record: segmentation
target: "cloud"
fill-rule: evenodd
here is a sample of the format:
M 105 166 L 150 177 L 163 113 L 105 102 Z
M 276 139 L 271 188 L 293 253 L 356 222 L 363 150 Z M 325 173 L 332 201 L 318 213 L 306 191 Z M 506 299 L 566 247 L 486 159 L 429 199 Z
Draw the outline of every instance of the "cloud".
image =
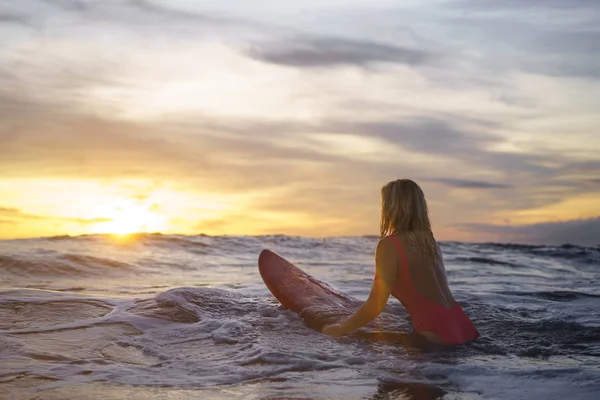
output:
M 77 0 L 39 0 L 42 2 L 55 7 L 70 11 L 77 11 L 77 12 L 89 10 L 90 8 L 94 7 L 93 1 Z
M 595 218 L 570 220 L 517 226 L 505 225 L 498 225 L 478 223 L 459 224 L 453 225 L 461 230 L 476 234 L 486 234 L 494 236 L 498 241 L 508 241 L 518 243 L 553 245 L 572 244 L 590 246 L 600 245 L 600 216 Z
M 548 156 L 491 151 L 486 148 L 503 140 L 493 135 L 461 128 L 459 122 L 432 118 L 417 118 L 393 122 L 373 122 L 325 121 L 317 123 L 250 121 L 232 119 L 224 120 L 197 116 L 193 124 L 181 128 L 175 121 L 165 120 L 161 123 L 135 123 L 76 114 L 57 109 L 32 106 L 29 112 L 12 119 L 10 113 L 4 116 L 5 128 L 0 127 L 0 176 L 9 177 L 85 177 L 91 179 L 125 177 L 139 177 L 163 180 L 176 179 L 185 181 L 186 185 L 216 187 L 229 191 L 287 187 L 291 198 L 305 198 L 307 193 L 312 193 L 308 201 L 285 200 L 289 207 L 295 202 L 301 209 L 314 200 L 319 200 L 314 204 L 338 204 L 342 199 L 318 190 L 323 187 L 343 187 L 345 182 L 375 182 L 377 188 L 384 180 L 396 178 L 397 173 L 464 189 L 522 188 L 517 191 L 494 192 L 496 205 L 503 200 L 510 209 L 550 203 L 562 198 L 564 191 L 550 190 L 543 194 L 543 188 L 552 188 L 563 165 L 548 165 L 555 158 Z M 408 151 L 412 153 L 411 159 L 382 159 L 361 157 L 360 149 L 337 152 L 314 146 L 307 134 L 321 132 L 346 138 L 354 135 L 369 139 L 379 139 L 391 155 Z M 512 175 L 510 185 L 465 178 L 464 164 L 477 169 L 479 177 L 492 172 Z M 427 175 L 423 175 L 423 164 L 418 162 L 420 154 L 441 160 L 425 168 Z M 573 179 L 569 190 L 592 190 L 591 186 Z M 594 167 L 593 163 L 573 164 L 567 171 L 587 170 Z M 355 199 L 368 198 L 368 192 L 348 194 Z M 315 174 L 321 177 L 316 181 L 312 178 Z M 448 173 L 458 176 L 449 178 Z
M 450 35 L 456 40 L 460 40 L 464 47 L 476 51 L 482 55 L 477 62 L 479 66 L 503 72 L 521 71 L 553 77 L 574 77 L 584 79 L 600 79 L 600 60 L 597 55 L 600 48 L 600 33 L 597 28 L 600 23 L 600 2 L 593 0 L 519 0 L 497 1 L 466 0 L 446 2 L 447 17 L 440 20 L 440 24 L 446 25 L 451 31 Z
M 522 63 L 522 67 L 527 70 L 551 76 L 562 77 L 572 77 L 596 79 L 600 79 L 600 59 L 597 55 L 600 51 L 600 32 L 595 28 L 588 30 L 581 30 L 573 32 L 566 29 L 560 29 L 548 31 L 539 28 L 531 34 L 535 38 L 525 42 L 528 47 L 535 51 L 535 57 L 530 57 Z M 600 13 L 600 5 L 596 12 Z M 600 23 L 600 19 L 596 22 Z
M 119 0 L 120 5 L 138 10 L 148 14 L 159 15 L 165 17 L 170 17 L 182 19 L 205 19 L 203 15 L 195 13 L 183 11 L 157 4 L 151 1 L 143 0 Z M 66 11 L 83 13 L 90 12 L 97 12 L 101 9 L 114 6 L 110 4 L 102 5 L 94 0 L 39 0 L 49 5 Z
M 159 16 L 181 20 L 190 20 L 198 22 L 200 21 L 205 22 L 233 22 L 229 19 L 201 13 L 184 11 L 162 5 L 157 4 L 150 1 L 142 0 L 128 0 L 124 3 L 129 6 L 145 13 Z
M 6 13 L 1 13 L 0 11 L 0 24 L 13 24 L 29 26 L 29 21 L 27 17 L 23 15 L 18 14 Z
M 193 158 L 195 166 L 200 167 L 204 165 L 203 160 L 185 151 L 186 146 L 177 146 L 149 127 L 144 127 L 131 123 L 104 120 L 100 118 L 81 116 L 73 116 L 49 113 L 30 116 L 34 119 L 17 121 L 0 130 L 0 175 L 15 176 L 43 175 L 48 176 L 112 176 L 128 172 L 134 175 L 140 171 L 151 174 L 169 165 L 169 161 L 178 160 L 180 164 Z M 14 129 L 18 123 L 18 132 Z
M 596 79 L 600 79 L 600 62 L 596 60 L 574 59 L 565 59 L 557 61 L 554 59 L 545 61 L 539 61 L 524 63 L 522 67 L 528 71 L 554 77 L 567 77 Z
M 247 53 L 252 57 L 270 63 L 288 66 L 301 67 L 332 67 L 346 65 L 354 65 L 363 67 L 377 63 L 394 63 L 414 66 L 429 63 L 432 59 L 432 55 L 422 50 L 395 46 L 371 41 L 349 39 L 334 37 L 322 37 L 318 38 L 297 38 L 271 45 L 256 45 Z
M 378 137 L 395 146 L 406 149 L 417 154 L 425 154 L 438 157 L 452 169 L 452 164 L 468 163 L 487 171 L 501 171 L 505 174 L 511 174 L 514 179 L 523 178 L 550 179 L 558 173 L 560 167 L 548 166 L 549 162 L 555 158 L 551 155 L 524 153 L 498 152 L 490 149 L 490 147 L 503 143 L 505 139 L 492 133 L 489 129 L 464 127 L 461 118 L 452 117 L 442 118 L 430 116 L 428 117 L 407 118 L 401 121 L 357 122 L 334 122 L 325 123 L 320 127 L 323 131 L 335 133 L 352 133 L 372 137 Z
M 542 52 L 566 54 L 571 53 L 596 53 L 600 51 L 600 31 L 592 30 L 583 30 L 581 31 L 569 32 L 567 31 L 549 32 L 544 35 L 539 36 L 532 40 L 532 45 Z M 600 12 L 600 5 L 597 10 Z
M 503 189 L 512 188 L 512 185 L 473 180 L 468 180 L 452 178 L 426 178 L 423 180 L 434 182 L 442 183 L 451 187 L 457 188 L 478 189 Z
M 231 120 L 224 124 L 213 118 L 196 117 L 194 124 L 183 128 L 172 121 L 161 123 L 136 123 L 83 115 L 34 103 L 15 114 L 6 113 L 0 126 L 0 177 L 67 177 L 96 179 L 101 178 L 136 177 L 183 180 L 188 184 L 193 181 L 199 186 L 221 187 L 223 191 L 265 188 L 308 179 L 315 169 L 327 170 L 332 162 L 351 162 L 350 158 L 327 154 L 304 147 L 285 146 L 274 143 L 272 134 L 289 135 L 296 127 L 292 124 L 273 125 Z
M 599 8 L 597 0 L 505 0 L 501 1 L 489 0 L 458 0 L 460 1 L 451 2 L 452 6 L 459 7 L 463 7 L 469 10 L 511 10 L 534 9 L 556 9 L 560 10 L 587 9 Z
M 544 13 L 524 11 L 522 1 L 510 9 L 493 11 L 501 2 L 478 3 L 491 14 L 464 13 L 468 18 L 447 19 L 444 10 L 435 9 L 436 30 L 428 30 L 432 15 L 426 6 L 409 28 L 427 36 L 421 41 L 426 47 L 402 47 L 406 39 L 378 24 L 389 17 L 371 20 L 380 35 L 369 37 L 369 26 L 354 23 L 320 28 L 321 36 L 308 34 L 314 27 L 299 22 L 261 20 L 265 25 L 252 24 L 212 15 L 217 6 L 180 9 L 168 2 L 126 0 L 118 2 L 48 0 L 44 3 L 24 0 L 5 18 L 9 25 L 26 17 L 41 28 L 26 35 L 1 38 L 8 45 L 0 60 L 0 180 L 27 178 L 71 178 L 113 182 L 134 177 L 172 183 L 185 193 L 216 192 L 242 196 L 251 192 L 252 204 L 231 217 L 239 221 L 246 211 L 288 214 L 300 209 L 316 221 L 337 220 L 348 222 L 330 225 L 336 229 L 357 225 L 357 233 L 376 212 L 378 188 L 386 181 L 402 176 L 422 180 L 433 204 L 442 204 L 444 222 L 501 220 L 516 210 L 530 210 L 597 190 L 600 163 L 588 161 L 592 142 L 574 140 L 570 149 L 558 148 L 567 132 L 585 130 L 592 124 L 580 117 L 578 100 L 588 108 L 594 83 L 582 90 L 565 90 L 572 80 L 550 78 L 556 76 L 595 77 L 600 69 L 594 59 L 598 44 L 596 28 L 573 18 L 541 22 Z M 282 87 L 274 103 L 282 108 L 275 111 L 268 100 L 253 113 L 222 112 L 228 109 L 245 111 Z M 528 2 L 536 7 L 560 7 L 567 2 Z M 338 21 L 327 10 L 321 12 L 325 21 Z M 22 201 L 10 203 L 38 214 Z M 239 119 L 223 115 L 253 115 L 255 119 Z M 335 67 L 359 66 L 343 72 Z M 385 69 L 368 67 L 389 62 Z M 243 16 L 236 5 L 230 12 Z M 254 59 L 240 57 L 239 49 Z M 191 105 L 179 114 L 167 114 Z M 249 83 L 248 98 L 241 96 Z M 140 118 L 136 123 L 119 118 Z M 548 75 L 531 77 L 531 71 Z M 74 23 L 59 27 L 66 19 Z M 223 107 L 210 108 L 222 100 Z
M 566 172 L 573 173 L 573 172 L 578 173 L 591 173 L 595 174 L 600 175 L 600 161 L 585 161 L 581 162 L 569 163 L 565 168 Z
M 96 223 L 113 221 L 108 218 L 72 218 L 68 217 L 46 216 L 35 215 L 24 213 L 20 209 L 9 207 L 0 207 L 0 216 L 11 219 L 4 219 L 2 223 L 14 224 L 19 220 L 46 220 L 55 221 L 68 222 L 86 225 Z
M 352 123 L 334 122 L 324 128 L 333 132 L 353 132 L 366 135 L 375 135 L 390 142 L 414 151 L 431 154 L 456 156 L 476 151 L 487 145 L 501 141 L 500 137 L 480 131 L 475 132 L 457 127 L 453 123 L 443 119 L 434 117 L 418 117 L 397 121 L 360 122 Z
M 129 122 L 112 118 L 110 114 L 101 117 L 81 114 L 69 105 L 77 99 L 67 97 L 65 102 L 53 96 L 40 100 L 32 98 L 41 92 L 13 90 L 5 86 L 0 91 L 0 177 L 70 177 L 96 179 L 114 179 L 124 177 L 176 180 L 189 187 L 219 187 L 222 191 L 257 190 L 286 187 L 286 195 L 275 194 L 267 208 L 279 203 L 288 209 L 322 208 L 329 212 L 342 212 L 329 205 L 343 203 L 343 199 L 319 190 L 324 186 L 338 192 L 349 181 L 361 186 L 372 184 L 377 188 L 383 181 L 401 176 L 429 178 L 450 187 L 461 187 L 465 189 L 499 188 L 497 183 L 486 181 L 490 176 L 509 183 L 518 190 L 488 191 L 494 194 L 494 207 L 513 210 L 556 202 L 565 196 L 565 190 L 545 190 L 554 185 L 565 164 L 551 154 L 497 152 L 490 149 L 506 140 L 494 133 L 501 129 L 501 123 L 488 119 L 468 118 L 441 113 L 408 118 L 382 117 L 365 122 L 358 113 L 355 120 L 323 119 L 312 122 L 256 120 L 225 118 L 202 114 L 165 116 L 162 120 L 151 122 Z M 350 150 L 343 153 L 308 144 L 310 135 L 339 134 L 340 138 L 355 136 L 379 140 L 391 156 L 378 159 L 376 154 L 366 159 Z M 68 93 L 72 87 L 77 92 L 89 85 L 101 85 L 108 73 L 104 67 L 83 65 L 74 67 L 78 74 L 68 74 L 64 77 L 46 73 L 45 83 L 52 77 L 52 94 Z M 362 194 L 345 192 L 355 205 L 370 197 L 366 189 Z M 571 166 L 571 170 L 593 168 L 595 164 L 589 162 Z M 478 199 L 487 196 L 484 190 L 478 190 Z M 393 160 L 394 150 L 399 154 L 397 160 Z M 583 189 L 575 186 L 569 193 Z M 410 159 L 401 158 L 407 152 Z
M 244 20 L 231 18 L 208 12 L 193 12 L 147 0 L 125 0 L 100 2 L 93 0 L 20 0 L 18 6 L 23 11 L 27 12 L 27 18 L 46 22 L 43 26 L 49 26 L 48 16 L 55 14 L 76 14 L 76 17 L 86 20 L 86 28 L 91 28 L 90 24 L 99 23 L 107 23 L 119 25 L 127 28 L 130 32 L 134 26 L 148 26 L 156 28 L 156 24 L 162 24 L 164 29 L 152 33 L 166 36 L 182 34 L 181 30 L 184 24 L 187 30 L 198 31 L 211 24 L 215 29 L 223 28 L 227 25 L 246 26 L 257 26 Z M 167 31 L 167 27 L 176 28 Z

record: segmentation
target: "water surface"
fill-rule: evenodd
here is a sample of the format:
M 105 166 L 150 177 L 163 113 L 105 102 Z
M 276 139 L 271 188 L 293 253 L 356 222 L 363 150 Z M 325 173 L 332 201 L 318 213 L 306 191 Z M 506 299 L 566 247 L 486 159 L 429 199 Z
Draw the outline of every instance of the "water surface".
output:
M 282 236 L 171 236 L 148 233 L 127 240 L 106 236 L 89 236 L 0 241 L 0 397 L 23 399 L 103 398 L 228 399 L 242 398 L 455 399 L 565 399 L 598 399 L 600 385 L 600 248 L 565 246 L 558 247 L 499 244 L 442 243 L 451 289 L 483 335 L 476 343 L 453 347 L 408 345 L 404 339 L 411 329 L 408 317 L 399 302 L 393 299 L 385 313 L 361 334 L 334 340 L 309 328 L 297 314 L 282 309 L 263 284 L 255 264 L 262 248 L 271 249 L 311 274 L 361 301 L 367 298 L 372 279 L 374 250 L 378 239 L 373 237 L 347 237 L 316 239 Z

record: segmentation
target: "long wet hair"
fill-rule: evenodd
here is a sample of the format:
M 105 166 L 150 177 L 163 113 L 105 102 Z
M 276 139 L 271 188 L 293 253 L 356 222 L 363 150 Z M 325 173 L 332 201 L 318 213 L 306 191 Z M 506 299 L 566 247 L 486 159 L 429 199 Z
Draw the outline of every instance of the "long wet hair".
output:
M 426 257 L 435 259 L 439 257 L 437 244 L 432 232 L 428 213 L 428 209 L 424 194 L 420 187 L 413 181 L 409 179 L 399 179 L 388 183 L 381 188 L 381 211 L 380 232 L 381 238 L 392 235 L 402 235 L 417 253 Z

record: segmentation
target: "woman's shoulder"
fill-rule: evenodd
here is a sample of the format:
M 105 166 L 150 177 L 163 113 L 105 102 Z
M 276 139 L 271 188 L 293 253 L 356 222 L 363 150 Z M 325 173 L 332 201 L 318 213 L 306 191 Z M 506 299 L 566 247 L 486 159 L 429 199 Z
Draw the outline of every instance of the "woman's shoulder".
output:
M 390 235 L 379 239 L 378 246 L 387 246 L 385 247 L 391 246 L 395 246 L 397 241 L 400 239 L 396 236 L 394 235 Z
M 381 238 L 380 239 L 377 246 L 377 253 L 384 254 L 392 255 L 397 253 L 397 247 L 400 242 L 398 237 L 390 235 L 385 237 Z
M 403 247 L 407 246 L 409 242 L 406 237 L 407 236 L 400 233 L 399 234 L 391 235 L 380 238 L 379 243 L 388 246 L 394 247 L 398 246 L 398 244 Z

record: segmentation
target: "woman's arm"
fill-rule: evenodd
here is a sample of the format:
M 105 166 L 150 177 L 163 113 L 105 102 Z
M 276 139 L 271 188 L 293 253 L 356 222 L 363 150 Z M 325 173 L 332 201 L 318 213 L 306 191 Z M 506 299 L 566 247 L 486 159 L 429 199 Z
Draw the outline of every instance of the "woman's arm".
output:
M 378 244 L 375 257 L 376 271 L 369 297 L 354 314 L 337 324 L 325 326 L 322 330 L 323 333 L 333 336 L 342 336 L 355 330 L 365 325 L 371 321 L 381 313 L 387 303 L 392 288 L 398 276 L 398 270 L 396 252 L 394 244 L 389 238 L 383 238 Z

